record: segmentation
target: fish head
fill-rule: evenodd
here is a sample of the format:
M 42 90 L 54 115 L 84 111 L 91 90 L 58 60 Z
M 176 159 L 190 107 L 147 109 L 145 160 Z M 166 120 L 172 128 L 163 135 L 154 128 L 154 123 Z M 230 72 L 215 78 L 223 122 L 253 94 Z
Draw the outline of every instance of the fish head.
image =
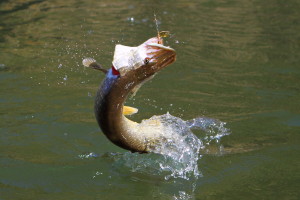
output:
M 174 49 L 163 45 L 163 41 L 161 37 L 154 37 L 149 39 L 140 45 L 136 47 L 131 47 L 118 44 L 115 48 L 114 58 L 112 63 L 115 70 L 117 70 L 120 74 L 120 76 L 124 76 L 131 71 L 141 71 L 140 68 L 145 69 L 142 71 L 149 72 L 145 74 L 152 75 L 174 62 L 176 59 L 176 53 Z

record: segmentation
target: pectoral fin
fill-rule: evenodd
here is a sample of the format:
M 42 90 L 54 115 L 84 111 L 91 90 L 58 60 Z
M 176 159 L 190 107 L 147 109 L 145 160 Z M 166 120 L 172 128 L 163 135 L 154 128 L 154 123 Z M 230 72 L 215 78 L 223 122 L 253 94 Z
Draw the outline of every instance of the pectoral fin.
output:
M 138 109 L 136 108 L 131 107 L 127 106 L 123 106 L 123 115 L 130 115 L 134 114 L 138 112 Z

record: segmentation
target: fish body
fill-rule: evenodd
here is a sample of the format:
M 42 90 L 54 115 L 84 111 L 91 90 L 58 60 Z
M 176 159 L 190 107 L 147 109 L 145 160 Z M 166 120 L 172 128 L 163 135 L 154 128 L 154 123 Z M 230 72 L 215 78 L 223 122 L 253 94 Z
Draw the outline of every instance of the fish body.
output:
M 149 152 L 149 148 L 158 140 L 160 140 L 160 135 L 150 131 L 141 129 L 138 123 L 132 121 L 125 117 L 123 113 L 132 113 L 138 111 L 133 108 L 124 107 L 124 102 L 126 101 L 127 97 L 133 94 L 147 81 L 153 78 L 155 74 L 176 60 L 176 53 L 174 49 L 163 45 L 163 40 L 159 37 L 155 37 L 148 40 L 137 47 L 129 47 L 121 45 L 116 46 L 112 68 L 105 72 L 102 67 L 93 60 L 88 63 L 83 62 L 87 67 L 90 63 L 90 68 L 98 69 L 106 73 L 105 77 L 97 92 L 94 107 L 95 115 L 100 128 L 110 141 L 122 148 L 135 152 L 139 152 L 144 153 Z

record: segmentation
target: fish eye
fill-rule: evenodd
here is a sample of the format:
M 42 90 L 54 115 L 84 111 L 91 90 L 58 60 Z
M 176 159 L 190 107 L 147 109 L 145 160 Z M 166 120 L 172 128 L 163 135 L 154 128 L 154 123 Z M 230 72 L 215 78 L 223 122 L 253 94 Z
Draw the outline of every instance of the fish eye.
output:
M 149 64 L 150 58 L 146 57 L 144 60 L 144 64 L 146 64 L 147 66 L 148 62 Z

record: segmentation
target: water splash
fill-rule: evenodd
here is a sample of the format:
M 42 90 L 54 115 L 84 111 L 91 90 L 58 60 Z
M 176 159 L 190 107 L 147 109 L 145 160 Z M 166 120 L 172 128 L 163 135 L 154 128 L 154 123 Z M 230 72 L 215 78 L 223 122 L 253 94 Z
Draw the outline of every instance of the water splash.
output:
M 219 142 L 222 137 L 229 134 L 229 129 L 225 128 L 225 123 L 218 120 L 204 117 L 202 117 L 186 121 L 167 113 L 159 116 L 154 116 L 149 119 L 142 121 L 139 126 L 143 128 L 143 130 L 150 130 L 154 132 L 158 131 L 152 128 L 154 127 L 146 128 L 155 121 L 160 121 L 160 126 L 159 131 L 165 138 L 150 149 L 152 153 L 146 154 L 132 153 L 128 152 L 121 154 L 110 154 L 110 157 L 114 160 L 113 165 L 116 170 L 124 170 L 124 167 L 135 173 L 147 174 L 151 176 L 163 177 L 167 181 L 171 181 L 176 182 L 176 185 L 181 185 L 178 189 L 178 194 L 172 194 L 174 199 L 191 199 L 195 190 L 197 179 L 202 176 L 202 175 L 198 167 L 198 161 L 201 157 L 200 150 L 205 149 L 210 142 L 215 141 Z M 204 135 L 199 138 L 191 131 L 194 129 L 201 130 Z
M 160 134 L 163 135 L 164 139 L 155 144 L 155 146 L 149 151 L 162 155 L 163 159 L 159 166 L 161 171 L 168 172 L 171 174 L 165 176 L 165 179 L 176 178 L 182 178 L 187 180 L 191 177 L 198 177 L 200 174 L 198 168 L 197 162 L 199 158 L 199 151 L 202 146 L 202 142 L 192 133 L 190 128 L 185 121 L 180 118 L 171 115 L 169 113 L 159 116 L 154 116 L 149 119 L 142 121 L 140 125 L 144 127 L 148 125 L 149 122 L 158 121 L 160 122 L 160 127 L 164 128 L 160 129 Z
M 215 140 L 218 143 L 223 136 L 231 134 L 229 129 L 225 127 L 226 123 L 216 119 L 204 117 L 200 117 L 190 120 L 186 121 L 186 124 L 192 129 L 196 130 L 200 130 L 205 134 L 201 134 L 204 136 L 200 138 L 203 143 L 204 143 L 204 147 L 202 148 L 205 148 L 205 146 L 210 144 L 211 142 Z
M 82 159 L 97 158 L 98 156 L 96 153 L 92 152 L 88 153 L 78 155 L 79 158 Z

